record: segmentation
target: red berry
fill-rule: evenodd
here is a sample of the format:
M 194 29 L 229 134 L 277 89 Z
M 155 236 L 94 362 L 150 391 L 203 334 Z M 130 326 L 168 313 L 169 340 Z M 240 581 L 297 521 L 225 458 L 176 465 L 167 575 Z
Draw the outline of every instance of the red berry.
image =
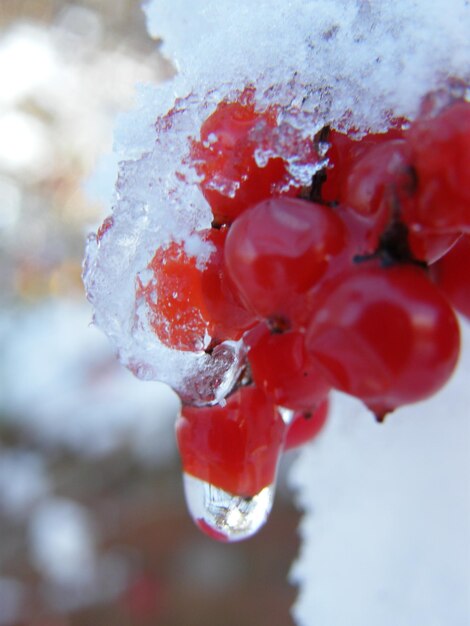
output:
M 413 175 L 409 163 L 409 149 L 406 141 L 402 139 L 396 139 L 379 143 L 368 150 L 352 165 L 345 184 L 344 197 L 346 204 L 359 214 L 367 218 L 377 219 L 380 213 L 384 213 L 387 223 L 395 211 L 399 214 L 405 210 L 405 203 L 408 202 L 413 192 Z
M 210 340 L 218 342 L 228 339 L 238 339 L 254 322 L 253 318 L 243 307 L 237 299 L 235 290 L 225 270 L 224 264 L 223 249 L 226 233 L 222 231 L 213 229 L 199 232 L 201 239 L 211 244 L 214 248 L 204 268 L 198 267 L 195 257 L 186 254 L 184 243 L 173 242 L 157 250 L 149 266 L 153 274 L 152 280 L 145 287 L 139 284 L 136 297 L 144 297 L 150 311 L 150 324 L 161 342 L 174 349 L 195 351 L 204 349 Z
M 287 186 L 289 177 L 285 163 L 282 158 L 270 158 L 264 167 L 258 166 L 255 156 L 261 137 L 268 138 L 277 125 L 277 113 L 275 108 L 271 107 L 262 112 L 256 111 L 253 99 L 253 90 L 247 89 L 237 102 L 222 102 L 201 127 L 200 140 L 191 145 L 191 158 L 197 172 L 202 178 L 200 184 L 203 194 L 210 205 L 217 224 L 230 223 L 249 206 L 279 193 Z M 299 190 L 293 187 L 288 193 L 295 196 Z
M 226 241 L 225 256 L 227 269 L 237 288 L 246 307 L 259 316 L 288 326 L 302 325 L 308 313 L 305 309 L 305 294 L 325 273 L 333 257 L 341 252 L 345 245 L 345 230 L 341 220 L 327 207 L 302 200 L 289 198 L 275 198 L 260 203 L 246 211 L 232 224 Z
M 317 436 L 323 428 L 326 422 L 328 414 L 328 400 L 324 399 L 316 408 L 309 410 L 297 411 L 294 415 L 292 422 L 289 424 L 284 443 L 284 450 L 288 450 L 303 445 Z
M 468 173 L 470 169 L 470 103 L 463 101 L 455 101 L 437 114 L 431 114 L 420 118 L 411 125 L 407 138 L 412 151 L 412 163 L 416 173 L 417 185 L 415 209 L 410 219 L 417 229 L 422 228 L 441 233 L 454 233 L 462 231 L 470 232 L 470 187 L 468 183 Z
M 304 335 L 298 332 L 289 332 L 282 334 L 271 334 L 263 323 L 264 331 L 260 337 L 258 329 L 250 332 L 244 339 L 245 343 L 250 346 L 248 357 L 254 382 L 258 388 L 263 390 L 277 405 L 288 408 L 298 410 L 309 409 L 322 401 L 326 396 L 331 387 L 319 370 L 317 365 L 310 359 L 304 345 Z M 251 336 L 255 334 L 259 335 L 252 344 Z
M 224 250 L 227 233 L 226 229 L 217 230 L 211 229 L 207 234 L 207 238 L 215 248 L 208 261 L 207 265 L 201 273 L 201 287 L 207 313 L 210 320 L 209 334 L 217 341 L 229 339 L 238 340 L 246 330 L 255 324 L 255 318 L 242 304 L 238 295 L 237 290 L 225 267 Z
M 429 264 L 433 264 L 446 254 L 454 245 L 460 237 L 460 233 L 442 233 L 430 232 L 425 229 L 420 229 L 416 231 L 413 229 L 408 230 L 408 243 L 414 258 L 424 261 Z
M 326 181 L 322 187 L 322 198 L 324 202 L 343 203 L 346 201 L 346 186 L 351 169 L 358 159 L 365 154 L 372 148 L 390 140 L 398 139 L 402 137 L 403 131 L 399 128 L 392 127 L 385 133 L 370 133 L 358 140 L 347 134 L 334 130 L 330 132 L 328 138 L 329 148 L 327 153 L 328 161 L 328 166 L 326 172 L 327 176 Z
M 276 470 L 285 432 L 285 425 L 277 409 L 264 393 L 253 386 L 247 386 L 239 389 L 227 398 L 225 406 L 195 407 L 184 407 L 176 425 L 177 440 L 185 472 L 230 493 L 246 497 L 254 496 L 275 481 Z
M 380 417 L 399 406 L 427 398 L 441 388 L 449 378 L 456 364 L 459 352 L 459 327 L 452 309 L 420 268 L 413 266 L 394 266 L 387 269 L 364 264 L 354 272 L 339 276 L 331 281 L 317 301 L 317 310 L 312 319 L 307 336 L 307 349 L 323 368 L 333 386 L 362 400 Z
M 368 249 L 379 249 L 381 238 L 392 222 L 399 221 L 406 225 L 411 221 L 417 199 L 416 188 L 416 171 L 411 165 L 411 149 L 406 139 L 392 139 L 369 148 L 352 166 L 345 185 L 344 196 L 348 207 L 366 220 L 369 226 L 366 238 Z M 411 223 L 405 244 L 413 258 L 431 263 L 441 257 L 455 242 L 458 235 L 453 234 L 429 232 L 423 228 L 415 229 Z
M 431 276 L 458 312 L 470 319 L 470 280 L 469 276 L 470 262 L 470 235 L 463 235 L 447 254 L 431 267 Z

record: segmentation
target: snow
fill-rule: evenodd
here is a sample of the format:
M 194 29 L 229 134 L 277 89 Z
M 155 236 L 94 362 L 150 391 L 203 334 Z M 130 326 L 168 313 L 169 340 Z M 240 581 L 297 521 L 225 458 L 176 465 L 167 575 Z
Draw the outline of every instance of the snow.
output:
M 190 2 L 186 0 L 150 0 L 145 6 L 151 35 L 164 39 L 162 49 L 180 72 L 164 87 L 141 86 L 136 108 L 121 117 L 115 136 L 115 152 L 120 160 L 118 180 L 113 201 L 113 224 L 101 239 L 89 238 L 85 275 L 86 290 L 95 310 L 95 321 L 108 335 L 122 362 L 143 379 L 164 380 L 185 397 L 207 399 L 207 390 L 195 392 L 195 381 L 214 374 L 214 362 L 206 355 L 172 351 L 158 343 L 150 328 L 146 308 L 135 304 L 135 287 L 158 246 L 171 240 L 186 241 L 188 251 L 192 250 L 192 232 L 210 226 L 211 213 L 198 188 L 196 174 L 188 164 L 189 143 L 221 99 L 233 97 L 248 84 L 255 84 L 257 107 L 262 110 L 274 102 L 283 106 L 278 120 L 284 131 L 313 134 L 325 124 L 362 131 L 384 129 L 392 117 L 415 117 L 422 97 L 433 90 L 455 84 L 456 79 L 470 83 L 470 4 L 465 0 L 396 0 L 257 0 Z M 323 437 L 299 456 L 292 479 L 306 513 L 301 529 L 304 548 L 291 576 L 301 587 L 294 613 L 299 626 L 376 625 L 469 626 L 470 534 L 468 387 L 465 383 L 470 348 L 467 328 L 463 360 L 456 376 L 441 394 L 425 403 L 401 410 L 379 427 L 358 403 L 339 395 L 335 397 L 333 416 Z M 229 346 L 218 368 L 227 390 L 237 371 L 237 346 Z M 307 178 L 314 170 L 299 165 L 281 140 L 274 152 L 288 158 L 292 172 Z M 199 259 L 207 252 L 199 244 L 194 249 Z
M 3 450 L 0 459 L 0 512 L 17 521 L 27 517 L 34 505 L 49 494 L 51 487 L 44 460 L 42 456 L 35 452 L 20 450 Z
M 192 2 L 188 0 L 150 0 L 146 6 L 149 28 L 153 36 L 163 38 L 163 50 L 176 64 L 180 75 L 171 87 L 179 98 L 197 90 L 201 96 L 215 89 L 221 97 L 231 88 L 241 88 L 252 81 L 260 90 L 270 90 L 275 97 L 302 104 L 302 110 L 319 111 L 328 117 L 326 121 L 336 123 L 350 115 L 352 124 L 361 127 L 380 126 L 392 110 L 395 115 L 414 116 L 423 94 L 445 82 L 447 76 L 468 77 L 470 8 L 466 0 L 435 0 L 431 3 L 423 1 L 343 0 L 258 0 L 255 5 L 251 0 L 206 2 Z
M 95 309 L 94 321 L 108 335 L 123 364 L 144 380 L 163 380 L 186 399 L 196 402 L 220 400 L 239 372 L 238 347 L 227 344 L 221 358 L 170 349 L 160 343 L 151 329 L 149 305 L 135 296 L 139 278 L 147 279 L 147 268 L 157 248 L 173 240 L 186 242 L 186 250 L 194 253 L 201 265 L 208 254 L 208 244 L 193 246 L 194 231 L 210 227 L 211 212 L 197 184 L 198 178 L 189 160 L 190 138 L 197 138 L 201 123 L 223 98 L 232 97 L 247 85 L 255 85 L 257 106 L 262 110 L 274 103 L 280 105 L 278 135 L 256 155 L 260 163 L 269 156 L 282 156 L 288 162 L 291 173 L 300 184 L 310 180 L 318 164 L 300 160 L 291 137 L 311 136 L 326 123 L 359 131 L 384 129 L 392 116 L 415 116 L 422 95 L 457 78 L 469 80 L 470 38 L 470 6 L 462 0 L 428 2 L 384 2 L 361 0 L 308 0 L 242 2 L 201 2 L 152 0 L 145 5 L 151 35 L 163 38 L 163 49 L 180 73 L 165 85 L 140 87 L 136 109 L 121 116 L 115 136 L 115 151 L 120 163 L 113 203 L 113 224 L 101 239 L 89 237 L 84 275 L 88 296 Z M 221 388 L 214 391 L 196 381 L 216 375 L 222 380 Z M 219 190 L 229 193 L 222 182 Z
M 50 498 L 36 508 L 29 525 L 29 538 L 33 559 L 37 568 L 43 572 L 45 576 L 60 585 L 74 587 L 90 584 L 93 580 L 95 565 L 94 532 L 88 511 L 76 502 L 62 498 Z
M 47 448 L 65 448 L 84 457 L 95 458 L 111 453 L 126 443 L 141 461 L 162 464 L 174 457 L 173 422 L 180 403 L 177 398 L 164 384 L 142 384 L 116 363 L 106 340 L 96 329 L 89 326 L 90 310 L 86 304 L 51 299 L 31 310 L 6 312 L 0 316 L 0 387 L 1 407 L 6 419 L 10 420 Z M 3 498 L 18 508 L 29 492 L 21 493 L 21 476 L 36 473 L 36 479 L 28 489 L 38 490 L 41 485 L 41 469 L 32 457 L 19 458 L 7 456 L 3 458 L 4 469 L 16 461 L 23 467 L 14 486 L 0 479 L 0 507 Z
M 298 493 L 298 504 L 306 511 L 299 531 L 303 541 L 299 558 L 292 571 L 292 580 L 301 586 L 294 612 L 298 626 L 373 625 L 386 626 L 424 624 L 428 626 L 468 626 L 470 622 L 470 438 L 468 373 L 470 369 L 470 324 L 464 327 L 463 353 L 458 370 L 446 388 L 428 401 L 404 408 L 389 416 L 383 425 L 378 425 L 359 402 L 339 394 L 334 397 L 331 419 L 323 435 L 302 451 L 291 472 L 291 483 Z

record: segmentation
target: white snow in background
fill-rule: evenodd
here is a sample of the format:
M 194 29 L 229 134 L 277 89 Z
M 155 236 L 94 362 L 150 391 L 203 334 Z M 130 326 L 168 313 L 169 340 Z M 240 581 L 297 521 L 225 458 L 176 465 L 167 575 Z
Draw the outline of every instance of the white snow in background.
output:
M 34 505 L 48 494 L 51 488 L 50 481 L 48 476 L 44 459 L 41 455 L 35 452 L 19 450 L 6 450 L 0 449 L 0 512 L 11 518 L 20 520 L 28 515 Z
M 302 544 L 300 556 L 292 571 L 292 580 L 300 584 L 299 596 L 293 612 L 299 626 L 416 626 L 470 626 L 470 423 L 469 416 L 470 326 L 465 327 L 462 357 L 457 372 L 444 390 L 428 401 L 402 409 L 389 416 L 383 425 L 378 425 L 359 402 L 339 394 L 334 397 L 331 418 L 322 436 L 302 450 L 291 472 L 291 484 L 298 493 L 298 503 L 305 512 L 300 529 Z
M 175 454 L 173 423 L 179 404 L 177 397 L 163 383 L 142 384 L 116 362 L 105 337 L 89 324 L 90 312 L 87 305 L 52 300 L 29 311 L 0 315 L 0 406 L 4 414 L 47 446 L 64 446 L 84 456 L 98 456 L 109 453 L 124 444 L 129 444 L 139 458 L 146 462 L 164 463 Z
M 29 522 L 29 540 L 32 559 L 36 566 L 51 582 L 64 587 L 79 588 L 91 585 L 95 577 L 96 558 L 95 551 L 95 533 L 89 512 L 76 502 L 62 498 L 51 498 L 37 507 Z

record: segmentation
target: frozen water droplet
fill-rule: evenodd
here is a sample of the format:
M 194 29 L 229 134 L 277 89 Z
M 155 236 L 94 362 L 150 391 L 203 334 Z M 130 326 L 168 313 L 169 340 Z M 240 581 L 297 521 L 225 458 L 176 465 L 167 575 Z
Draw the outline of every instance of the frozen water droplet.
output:
M 202 354 L 197 364 L 193 365 L 191 375 L 186 378 L 185 387 L 176 389 L 184 403 L 196 406 L 202 406 L 219 403 L 224 399 L 231 390 L 238 379 L 245 364 L 245 358 L 244 346 L 242 342 L 226 341 L 215 347 L 210 354 Z
M 275 487 L 274 483 L 264 488 L 256 496 L 246 497 L 232 494 L 209 483 L 184 473 L 183 478 L 186 500 L 189 512 L 200 529 L 211 537 L 220 541 L 231 542 L 239 541 L 248 538 L 253 535 L 264 525 L 270 514 L 273 502 Z

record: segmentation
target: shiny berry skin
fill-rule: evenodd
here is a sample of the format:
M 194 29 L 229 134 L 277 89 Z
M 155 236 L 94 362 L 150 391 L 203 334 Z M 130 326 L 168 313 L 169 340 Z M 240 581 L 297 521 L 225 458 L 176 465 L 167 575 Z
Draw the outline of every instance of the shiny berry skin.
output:
M 409 219 L 418 227 L 431 231 L 443 233 L 470 232 L 470 187 L 468 183 L 468 173 L 470 169 L 470 103 L 458 99 L 438 112 L 420 117 L 409 128 L 407 138 L 412 154 L 412 162 L 416 175 L 417 184 L 415 209 Z
M 383 235 L 393 222 L 399 221 L 406 225 L 408 230 L 403 246 L 407 248 L 407 252 L 412 258 L 432 263 L 442 256 L 455 242 L 459 235 L 444 233 L 429 232 L 423 228 L 413 228 L 412 218 L 417 200 L 416 170 L 412 165 L 411 148 L 405 138 L 388 140 L 371 147 L 352 165 L 344 188 L 344 200 L 347 207 L 365 220 L 370 225 L 365 239 L 369 249 L 379 249 Z
M 246 307 L 260 317 L 282 326 L 302 326 L 308 313 L 305 308 L 305 293 L 315 285 L 326 271 L 333 257 L 341 252 L 345 245 L 345 230 L 341 219 L 328 207 L 298 199 L 288 198 L 274 198 L 260 203 L 245 211 L 230 227 L 225 246 L 225 258 L 227 270 L 237 288 Z
M 289 450 L 300 446 L 315 438 L 322 430 L 327 420 L 329 406 L 328 399 L 325 398 L 319 405 L 310 410 L 296 411 L 292 421 L 289 425 L 286 434 L 284 444 L 284 450 Z
M 227 339 L 238 340 L 246 330 L 252 327 L 256 322 L 255 317 L 242 305 L 236 288 L 227 271 L 225 266 L 224 251 L 225 243 L 228 231 L 223 228 L 219 230 L 213 229 L 206 231 L 205 237 L 215 247 L 202 273 L 201 278 L 201 287 L 208 318 L 210 321 L 209 332 L 216 342 Z
M 460 233 L 448 233 L 430 232 L 425 229 L 418 229 L 416 232 L 413 228 L 408 230 L 408 245 L 415 259 L 421 260 L 431 265 L 440 259 L 451 250 L 460 237 Z
M 355 271 L 340 275 L 324 288 L 324 293 L 318 298 L 317 308 L 307 333 L 306 344 L 309 353 L 324 369 L 325 375 L 334 387 L 363 400 L 379 419 L 399 406 L 425 399 L 439 390 L 449 378 L 455 367 L 459 353 L 459 327 L 453 311 L 446 300 L 429 280 L 422 269 L 411 265 L 383 268 L 364 263 Z
M 149 265 L 153 275 L 152 279 L 146 286 L 138 285 L 137 299 L 144 297 L 150 311 L 150 323 L 159 340 L 169 347 L 180 350 L 197 351 L 206 348 L 205 342 L 210 341 L 219 342 L 228 339 L 239 339 L 245 330 L 254 324 L 254 318 L 243 308 L 236 295 L 236 291 L 226 273 L 224 265 L 223 248 L 226 235 L 225 231 L 211 229 L 198 233 L 200 238 L 211 245 L 212 251 L 204 267 L 198 267 L 196 258 L 187 254 L 183 243 L 172 242 L 158 249 Z
M 263 323 L 264 331 L 261 335 L 257 329 L 248 333 L 243 340 L 247 345 L 251 345 L 248 354 L 248 359 L 251 369 L 252 378 L 257 387 L 265 392 L 277 405 L 296 410 L 306 410 L 320 403 L 327 395 L 331 387 L 319 370 L 317 365 L 310 359 L 304 345 L 304 337 L 302 333 L 293 331 L 280 334 L 272 334 Z M 253 343 L 251 338 L 256 332 L 258 336 Z
M 282 447 L 286 427 L 277 409 L 264 393 L 252 385 L 240 388 L 227 398 L 225 406 L 195 407 L 184 407 L 176 425 L 177 440 L 184 472 L 209 483 L 230 493 L 246 497 L 254 496 L 275 481 L 278 460 Z
M 353 164 L 347 178 L 344 193 L 346 205 L 365 218 L 379 220 L 384 219 L 387 224 L 392 217 L 400 218 L 410 200 L 413 193 L 413 175 L 409 163 L 409 150 L 407 142 L 401 138 L 380 143 L 366 151 L 364 155 Z
M 272 107 L 263 112 L 256 111 L 253 99 L 253 90 L 247 89 L 236 102 L 222 102 L 203 124 L 200 133 L 200 140 L 193 142 L 191 149 L 191 160 L 196 171 L 202 177 L 200 187 L 213 212 L 215 224 L 229 224 L 249 206 L 279 193 L 288 183 L 289 177 L 285 163 L 282 158 L 270 158 L 264 167 L 260 167 L 255 160 L 255 152 L 262 137 L 268 140 L 270 135 L 277 126 L 277 111 Z M 292 187 L 287 194 L 296 195 L 299 190 Z
M 356 139 L 349 135 L 335 130 L 330 131 L 327 140 L 329 147 L 327 152 L 328 164 L 326 171 L 326 180 L 322 187 L 322 198 L 325 203 L 346 203 L 346 189 L 349 176 L 352 168 L 357 161 L 375 147 L 391 140 L 400 139 L 404 132 L 398 127 L 392 127 L 385 133 L 369 133 L 360 139 Z
M 470 279 L 469 275 L 470 265 L 470 235 L 463 235 L 445 256 L 432 266 L 430 270 L 433 279 L 438 287 L 446 296 L 454 308 L 465 317 L 470 320 Z

